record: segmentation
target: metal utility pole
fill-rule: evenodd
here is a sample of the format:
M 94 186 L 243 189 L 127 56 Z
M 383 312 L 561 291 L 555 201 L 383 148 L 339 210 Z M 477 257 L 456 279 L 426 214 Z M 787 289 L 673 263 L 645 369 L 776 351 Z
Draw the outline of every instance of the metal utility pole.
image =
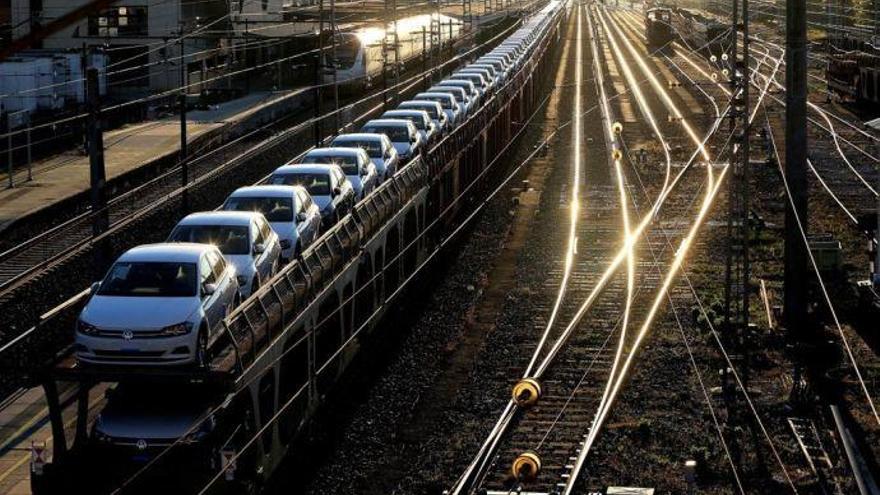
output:
M 806 40 L 807 22 L 807 9 L 806 0 L 787 0 L 786 5 L 786 82 L 785 102 L 786 106 L 785 131 L 785 176 L 791 195 L 791 203 L 787 204 L 785 213 L 784 282 L 784 320 L 787 329 L 799 336 L 806 330 L 807 318 L 807 249 L 798 224 L 798 217 L 806 235 L 808 224 L 807 167 L 807 48 Z
M 187 87 L 188 83 L 187 70 L 185 58 L 185 49 L 183 35 L 183 30 L 181 25 L 181 36 L 179 44 L 180 52 L 180 84 L 181 90 L 179 95 L 180 119 L 180 149 L 179 158 L 181 170 L 181 185 L 184 187 L 182 195 L 182 209 L 184 214 L 189 211 L 188 191 L 186 187 L 189 181 L 188 166 L 187 133 Z
M 324 34 L 324 1 L 319 0 L 319 21 L 318 42 L 318 50 L 317 59 L 315 63 L 315 78 L 314 83 L 315 89 L 314 94 L 315 102 L 314 106 L 315 112 L 314 116 L 315 120 L 314 125 L 314 142 L 316 147 L 320 147 L 322 139 L 322 123 L 320 119 L 321 113 L 321 102 L 322 96 L 321 85 L 323 82 L 324 50 L 324 44 L 323 40 Z
M 98 69 L 91 67 L 86 70 L 86 93 L 88 112 L 87 128 L 88 132 L 88 147 L 90 162 L 91 205 L 93 214 L 93 236 L 98 236 L 108 228 L 108 217 L 105 209 L 106 201 L 104 190 L 106 180 L 103 139 L 103 128 L 100 104 L 100 87 Z
M 335 135 L 340 130 L 339 101 L 339 94 L 337 68 L 337 52 L 338 28 L 336 18 L 335 0 L 330 0 L 330 26 L 332 35 L 331 38 L 331 54 L 332 62 L 330 66 L 332 73 L 334 108 L 334 123 L 333 134 Z

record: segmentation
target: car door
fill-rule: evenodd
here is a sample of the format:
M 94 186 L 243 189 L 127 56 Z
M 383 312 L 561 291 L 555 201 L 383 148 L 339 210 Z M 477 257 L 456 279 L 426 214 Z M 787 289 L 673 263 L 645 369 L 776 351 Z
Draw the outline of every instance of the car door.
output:
M 233 308 L 237 291 L 237 283 L 234 283 L 232 271 L 225 259 L 219 251 L 210 251 L 208 255 L 218 286 L 218 319 L 214 322 L 219 323 Z
M 253 239 L 251 251 L 255 270 L 261 282 L 267 279 L 268 272 L 267 268 L 271 247 L 267 243 L 267 239 L 256 220 L 252 220 L 250 226 L 251 238 Z M 263 246 L 263 252 L 257 253 L 253 250 L 258 244 Z
M 299 219 L 300 212 L 304 214 L 305 218 L 297 223 L 297 228 L 301 242 L 302 249 L 305 250 L 315 240 L 315 229 L 313 220 L 310 214 L 312 204 L 311 199 L 304 190 L 297 190 L 297 218 Z
M 200 258 L 199 263 L 200 289 L 200 294 L 202 301 L 202 305 L 210 334 L 221 318 L 223 310 L 221 302 L 221 292 L 213 266 L 209 256 L 210 251 L 206 251 Z M 209 295 L 204 292 L 205 286 L 209 284 L 214 284 L 217 288 L 213 293 Z
M 264 243 L 264 255 L 262 259 L 261 264 L 258 268 L 264 280 L 273 277 L 277 261 L 280 257 L 281 251 L 277 236 L 266 221 L 261 217 L 256 220 L 257 226 L 261 233 Z
M 310 196 L 306 191 L 302 191 L 304 198 L 304 209 L 307 213 L 308 218 L 311 228 L 311 242 L 313 242 L 319 237 L 322 221 L 320 209 Z

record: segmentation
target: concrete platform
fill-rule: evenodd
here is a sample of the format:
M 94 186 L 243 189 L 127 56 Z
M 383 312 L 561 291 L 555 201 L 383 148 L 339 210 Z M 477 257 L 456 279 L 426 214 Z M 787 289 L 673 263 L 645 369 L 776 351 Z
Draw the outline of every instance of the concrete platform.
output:
M 0 232 L 16 221 L 36 212 L 77 195 L 87 192 L 89 188 L 89 158 L 77 149 L 36 162 L 33 167 L 33 180 L 17 184 L 15 188 L 6 188 L 7 174 L 0 174 L 0 214 Z M 179 117 L 173 116 L 159 120 L 131 125 L 104 133 L 106 175 L 108 182 L 125 174 L 169 155 L 176 155 L 180 150 Z M 192 111 L 188 113 L 188 142 L 192 142 L 230 124 L 246 120 L 255 113 L 268 106 L 297 94 L 302 90 L 291 90 L 279 92 L 260 92 L 220 104 L 209 110 Z

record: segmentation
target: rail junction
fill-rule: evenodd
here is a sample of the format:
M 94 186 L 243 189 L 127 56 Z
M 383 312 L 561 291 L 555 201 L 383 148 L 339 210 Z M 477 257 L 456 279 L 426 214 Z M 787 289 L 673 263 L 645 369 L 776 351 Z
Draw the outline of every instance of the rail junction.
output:
M 778 29 L 781 4 L 768 1 L 681 4 L 568 0 L 401 5 L 388 0 L 351 23 L 364 41 L 364 74 L 341 81 L 339 29 L 320 6 L 301 7 L 294 22 L 318 22 L 314 84 L 277 94 L 280 101 L 255 126 L 200 142 L 198 151 L 186 156 L 186 115 L 182 114 L 182 159 L 136 177 L 100 204 L 81 199 L 74 211 L 41 217 L 34 233 L 15 222 L 0 254 L 0 306 L 8 317 L 0 342 L 3 401 L 0 405 L 0 493 L 311 493 L 552 494 L 753 493 L 880 494 L 880 340 L 876 332 L 880 303 L 878 111 L 864 85 L 873 45 L 850 40 L 866 34 L 789 5 L 789 31 Z M 292 253 L 244 290 L 247 280 L 236 279 L 234 300 L 209 328 L 190 325 L 174 336 L 198 334 L 193 360 L 185 365 L 154 364 L 161 354 L 136 347 L 166 333 L 137 336 L 137 320 L 109 329 L 87 321 L 132 247 L 162 242 L 189 212 L 231 209 L 226 196 L 244 186 L 279 187 L 276 166 L 308 163 L 310 151 L 341 146 L 335 137 L 355 132 L 407 100 L 437 101 L 437 135 L 393 171 L 389 156 L 363 145 L 367 169 L 388 167 L 383 180 L 322 224 L 312 243 L 282 244 L 273 211 L 261 210 L 277 233 L 246 252 L 255 259 L 271 251 L 268 239 L 279 238 L 279 251 Z M 89 363 L 90 339 L 112 334 L 122 347 L 94 352 L 105 361 Z M 209 267 L 210 287 L 199 286 L 202 307 L 218 296 L 224 275 Z M 407 56 L 402 26 L 424 17 Z M 163 296 L 140 317 L 171 312 Z M 824 33 L 807 47 L 806 24 Z M 113 303 L 124 320 L 129 297 Z

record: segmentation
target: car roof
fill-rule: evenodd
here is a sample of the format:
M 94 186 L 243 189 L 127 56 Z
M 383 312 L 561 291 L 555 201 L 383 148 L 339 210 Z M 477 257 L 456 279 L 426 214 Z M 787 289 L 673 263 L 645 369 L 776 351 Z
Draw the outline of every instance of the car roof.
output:
M 373 133 L 366 133 L 363 132 L 359 133 L 350 133 L 338 135 L 333 141 L 334 142 L 340 141 L 367 140 L 376 140 L 381 141 L 383 134 Z
M 429 88 L 430 92 L 435 93 L 445 93 L 448 91 L 453 91 L 457 90 L 464 91 L 464 89 L 456 86 L 442 86 L 436 85 L 431 88 Z
M 448 78 L 438 83 L 437 82 L 437 86 L 441 86 L 445 84 L 454 85 L 454 87 L 461 87 L 461 85 L 469 86 L 470 85 L 474 85 L 472 81 L 464 79 L 457 79 L 453 77 Z
M 232 211 L 217 210 L 219 211 L 199 212 L 188 215 L 179 222 L 178 225 L 219 225 L 248 226 L 251 221 L 263 215 L 258 212 Z
M 368 158 L 367 152 L 361 148 L 341 147 L 327 147 L 325 148 L 316 148 L 306 153 L 305 157 L 312 156 L 360 156 L 363 158 Z
M 300 186 L 278 185 L 258 185 L 239 188 L 232 193 L 229 197 L 289 197 L 294 196 L 295 190 L 300 189 L 304 189 Z
M 396 116 L 417 116 L 427 118 L 431 118 L 424 110 L 414 109 L 397 109 L 395 110 L 389 110 L 384 113 L 383 117 L 387 116 L 391 117 Z
M 294 164 L 284 165 L 279 167 L 273 171 L 273 174 L 293 174 L 298 173 L 321 174 L 329 174 L 332 169 L 341 169 L 338 165 L 328 164 L 301 163 L 299 164 Z
M 427 91 L 429 92 L 418 93 L 415 97 L 433 97 L 454 98 L 454 96 L 447 92 Z
M 138 246 L 130 249 L 118 258 L 117 262 L 182 262 L 197 263 L 202 254 L 209 251 L 216 251 L 215 247 L 209 244 L 183 243 L 158 243 Z
M 389 126 L 408 127 L 412 123 L 408 120 L 403 119 L 383 118 L 378 119 L 373 119 L 365 123 L 364 126 L 371 125 Z
M 439 106 L 440 104 L 439 102 L 426 100 L 408 100 L 400 103 L 399 106 L 408 105 L 416 105 L 423 106 L 428 105 L 435 106 Z

